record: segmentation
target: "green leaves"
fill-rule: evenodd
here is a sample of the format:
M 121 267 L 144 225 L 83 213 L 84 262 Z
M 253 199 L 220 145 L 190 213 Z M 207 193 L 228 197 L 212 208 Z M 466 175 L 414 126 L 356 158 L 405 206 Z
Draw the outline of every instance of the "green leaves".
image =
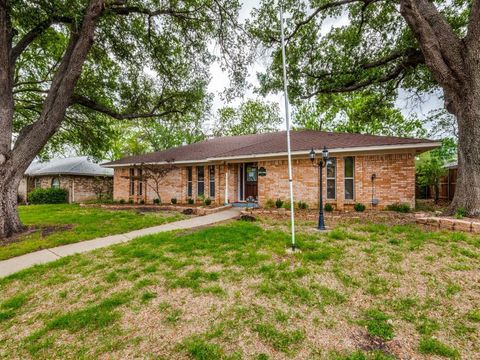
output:
M 409 118 L 404 117 L 400 110 L 395 107 L 394 98 L 374 91 L 364 90 L 356 93 L 338 94 L 324 94 L 316 96 L 315 99 L 299 106 L 293 117 L 295 127 L 302 128 L 327 131 L 334 131 L 382 135 L 422 137 L 426 135 L 422 121 L 413 116 Z
M 107 152 L 117 142 L 125 142 L 124 137 L 134 129 L 143 130 L 139 121 L 130 126 L 116 125 L 120 120 L 113 120 L 111 115 L 120 114 L 150 115 L 146 118 L 139 116 L 133 118 L 147 119 L 150 140 L 144 141 L 144 149 L 153 150 L 180 144 L 178 139 L 171 140 L 170 132 L 186 134 L 190 128 L 200 129 L 198 125 L 208 113 L 211 101 L 207 88 L 211 63 L 218 59 L 232 76 L 232 86 L 242 88 L 250 50 L 246 44 L 247 38 L 237 21 L 240 5 L 238 1 L 189 0 L 185 1 L 131 0 L 127 2 L 107 2 L 96 29 L 94 43 L 82 68 L 82 74 L 75 88 L 75 94 L 89 101 L 78 103 L 73 102 L 60 129 L 45 148 L 43 156 L 47 157 L 68 150 L 99 158 L 112 157 Z M 11 1 L 11 18 L 17 34 L 13 40 L 15 46 L 26 34 L 43 22 L 52 23 L 47 29 L 40 31 L 35 39 L 21 54 L 16 63 L 15 86 L 15 120 L 14 129 L 17 134 L 26 126 L 35 122 L 41 112 L 54 75 L 59 69 L 59 62 L 65 51 L 76 26 L 81 23 L 88 1 L 82 0 L 66 1 L 62 0 L 29 2 L 24 0 Z M 198 140 L 199 133 L 196 129 L 190 141 Z M 161 144 L 155 143 L 150 139 L 161 139 Z
M 214 126 L 213 132 L 215 136 L 238 135 L 263 133 L 275 131 L 282 122 L 278 105 L 273 103 L 264 102 L 260 100 L 247 100 L 237 108 L 227 107 L 220 109 L 218 113 L 218 117 Z

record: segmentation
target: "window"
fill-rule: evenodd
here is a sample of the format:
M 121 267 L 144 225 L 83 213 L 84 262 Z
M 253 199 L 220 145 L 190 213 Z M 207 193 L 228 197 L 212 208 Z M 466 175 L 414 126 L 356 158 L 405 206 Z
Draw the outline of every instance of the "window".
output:
M 247 182 L 256 182 L 257 180 L 257 167 L 251 166 L 247 166 L 246 170 L 247 178 Z
M 348 200 L 353 200 L 354 198 L 354 157 L 345 157 L 344 160 L 344 171 L 345 193 L 345 199 Z
M 215 167 L 214 165 L 210 165 L 209 168 L 209 195 L 211 198 L 215 198 Z
M 137 187 L 137 195 L 142 196 L 143 194 L 143 170 L 141 169 L 137 169 L 137 180 L 138 178 Z
M 205 181 L 204 167 L 202 166 L 197 166 L 197 195 L 199 196 L 203 196 L 204 194 L 204 179 Z
M 51 187 L 56 189 L 60 188 L 60 179 L 57 177 L 56 177 L 52 179 L 51 183 Z
M 190 167 L 187 167 L 187 195 L 188 197 L 192 197 L 193 195 L 193 182 L 192 184 L 193 177 L 193 173 L 191 165 Z
M 135 194 L 135 170 L 136 169 L 132 168 L 130 170 L 129 168 L 129 173 L 130 187 L 129 185 L 130 191 L 130 196 L 136 195 Z
M 327 184 L 327 199 L 336 199 L 336 158 L 330 158 L 327 162 L 326 172 Z
M 37 178 L 34 179 L 34 188 L 41 188 L 41 179 L 37 177 Z

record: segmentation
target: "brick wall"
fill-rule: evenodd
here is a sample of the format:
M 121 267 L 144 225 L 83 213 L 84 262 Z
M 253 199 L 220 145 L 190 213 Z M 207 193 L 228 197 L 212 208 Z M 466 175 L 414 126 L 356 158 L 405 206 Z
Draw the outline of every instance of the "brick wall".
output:
M 371 208 L 372 192 L 371 174 L 376 174 L 375 187 L 375 198 L 379 199 L 379 208 L 383 208 L 387 205 L 397 202 L 407 203 L 414 207 L 415 201 L 415 160 L 413 152 L 389 154 L 346 154 L 336 155 L 336 199 L 326 199 L 326 181 L 324 168 L 324 201 L 329 202 L 339 209 L 351 209 L 356 202 L 360 202 Z M 286 159 L 278 160 L 259 161 L 257 166 L 266 168 L 266 176 L 258 176 L 258 199 L 261 206 L 268 199 L 289 199 L 288 170 Z M 293 159 L 294 193 L 295 201 L 303 201 L 308 203 L 310 207 L 318 207 L 319 189 L 319 176 L 318 167 L 312 165 L 309 159 Z M 215 164 L 215 184 L 216 188 L 215 197 L 211 199 L 220 204 L 226 202 L 225 196 L 226 174 L 228 168 L 228 202 L 238 201 L 238 164 Z M 187 202 L 187 168 L 182 166 L 169 173 L 161 185 L 161 196 L 163 202 L 170 202 L 171 197 L 176 197 L 179 202 Z M 141 197 L 136 196 L 130 197 L 129 190 L 128 168 L 115 168 L 114 199 L 132 199 L 137 202 Z M 344 181 L 344 160 L 345 156 L 354 156 L 355 161 L 354 200 L 345 200 Z M 197 200 L 197 168 L 193 165 L 193 198 Z M 150 188 L 141 198 L 148 202 L 152 202 L 156 195 Z M 205 195 L 209 196 L 209 179 L 208 166 L 205 166 Z
M 336 160 L 336 199 L 326 199 L 326 172 L 323 168 L 323 193 L 324 201 L 330 203 L 341 210 L 352 208 L 357 201 L 371 207 L 372 193 L 372 186 L 371 175 L 376 173 L 375 188 L 375 198 L 379 199 L 379 208 L 383 208 L 387 205 L 398 202 L 407 203 L 413 207 L 415 203 L 415 158 L 413 153 L 398 153 L 391 154 L 355 155 L 354 200 L 345 200 L 344 181 L 344 158 L 353 154 L 348 154 L 335 156 Z M 258 167 L 265 167 L 267 175 L 259 178 L 259 201 L 261 205 L 268 199 L 289 199 L 288 174 L 287 160 L 276 160 L 274 161 L 262 161 L 258 163 Z M 303 201 L 308 203 L 310 207 L 318 207 L 319 197 L 319 174 L 318 167 L 312 165 L 309 159 L 294 159 L 292 163 L 294 194 L 295 201 Z

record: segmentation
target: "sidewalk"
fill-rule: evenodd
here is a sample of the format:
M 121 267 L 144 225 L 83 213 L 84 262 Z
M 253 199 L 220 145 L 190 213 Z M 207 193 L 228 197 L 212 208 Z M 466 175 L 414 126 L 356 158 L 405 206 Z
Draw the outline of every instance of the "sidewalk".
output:
M 46 263 L 54 261 L 66 256 L 85 252 L 119 243 L 127 242 L 138 237 L 174 230 L 189 229 L 209 225 L 231 219 L 240 215 L 240 209 L 233 208 L 224 211 L 179 221 L 157 226 L 133 231 L 128 233 L 116 235 L 70 244 L 34 252 L 6 260 L 0 262 L 0 277 L 4 277 L 34 265 Z

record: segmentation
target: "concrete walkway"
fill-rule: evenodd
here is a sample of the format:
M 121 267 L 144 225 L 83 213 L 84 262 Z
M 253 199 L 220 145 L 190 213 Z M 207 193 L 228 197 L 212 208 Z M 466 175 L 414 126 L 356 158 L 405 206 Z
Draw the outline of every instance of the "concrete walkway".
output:
M 196 217 L 153 227 L 137 230 L 128 233 L 110 236 L 61 246 L 34 252 L 6 260 L 0 262 L 0 277 L 4 277 L 34 265 L 46 263 L 54 261 L 66 256 L 85 252 L 119 243 L 127 242 L 138 237 L 174 230 L 189 229 L 209 225 L 231 219 L 240 215 L 240 209 L 236 208 L 230 208 L 230 209 L 208 215 Z

